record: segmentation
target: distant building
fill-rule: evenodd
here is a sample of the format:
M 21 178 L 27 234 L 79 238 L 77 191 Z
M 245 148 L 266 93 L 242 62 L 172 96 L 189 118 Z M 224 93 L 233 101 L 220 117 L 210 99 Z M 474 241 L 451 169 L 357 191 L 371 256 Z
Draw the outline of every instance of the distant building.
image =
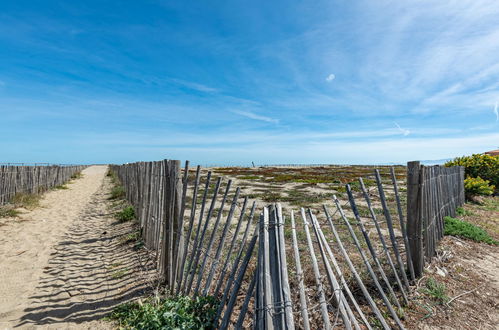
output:
M 499 149 L 497 149 L 495 150 L 490 151 L 483 153 L 485 154 L 493 156 L 499 156 Z

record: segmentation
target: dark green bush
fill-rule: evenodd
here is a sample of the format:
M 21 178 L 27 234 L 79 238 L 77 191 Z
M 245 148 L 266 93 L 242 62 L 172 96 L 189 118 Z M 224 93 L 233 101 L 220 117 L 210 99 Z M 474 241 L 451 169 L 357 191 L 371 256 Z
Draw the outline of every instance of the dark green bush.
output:
M 462 220 L 450 217 L 444 217 L 444 235 L 450 235 L 457 236 L 473 240 L 479 242 L 484 242 L 490 244 L 498 245 L 499 242 L 493 239 L 486 231 L 479 227 L 475 225 Z
M 135 218 L 135 214 L 134 209 L 132 206 L 128 206 L 116 214 L 116 218 L 121 222 L 124 222 L 133 220 Z
M 125 196 L 125 190 L 123 186 L 119 185 L 115 186 L 111 189 L 111 194 L 110 199 L 115 199 L 124 198 Z
M 128 329 L 142 329 L 146 330 L 151 329 L 204 329 L 206 330 L 215 328 L 214 319 L 216 315 L 217 303 L 216 299 L 212 297 L 200 297 L 179 297 L 163 299 L 158 302 L 151 300 L 141 303 L 134 302 L 121 305 L 114 309 L 110 316 L 110 319 L 116 320 L 121 328 Z

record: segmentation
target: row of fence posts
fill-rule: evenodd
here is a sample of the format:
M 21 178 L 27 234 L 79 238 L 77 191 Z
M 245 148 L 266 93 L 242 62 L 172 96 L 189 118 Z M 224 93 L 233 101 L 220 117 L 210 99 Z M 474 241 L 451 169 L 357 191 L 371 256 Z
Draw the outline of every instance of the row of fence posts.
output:
M 449 216 L 455 216 L 456 209 L 464 204 L 465 200 L 464 185 L 464 167 L 460 166 L 447 167 L 437 166 L 422 166 L 419 161 L 408 162 L 407 171 L 407 213 L 408 223 L 407 234 L 409 238 L 412 262 L 416 276 L 421 277 L 426 262 L 429 262 L 436 252 L 437 244 L 444 234 L 444 217 Z
M 67 181 L 76 173 L 82 171 L 86 166 L 79 165 L 65 166 L 52 165 L 50 166 L 12 166 L 0 166 L 0 206 L 8 203 L 18 194 L 37 194 L 56 186 L 64 184 Z
M 369 210 L 369 215 L 361 218 L 356 197 L 347 183 L 348 206 L 354 216 L 347 215 L 340 202 L 334 195 L 333 210 L 324 205 L 325 219 L 318 220 L 319 213 L 301 208 L 302 227 L 295 221 L 294 212 L 290 214 L 292 243 L 286 242 L 285 227 L 286 223 L 281 206 L 277 203 L 263 208 L 257 224 L 251 229 L 256 210 L 248 207 L 248 198 L 240 199 L 240 188 L 236 189 L 230 201 L 231 179 L 223 191 L 220 177 L 213 182 L 210 171 L 202 180 L 198 165 L 191 191 L 191 206 L 187 202 L 189 180 L 188 161 L 181 176 L 180 161 L 166 160 L 111 166 L 125 188 L 127 198 L 137 211 L 145 246 L 156 252 L 159 273 L 170 295 L 213 295 L 220 299 L 216 319 L 219 328 L 242 327 L 249 307 L 253 306 L 253 329 L 276 329 L 313 328 L 311 312 L 319 311 L 322 327 L 328 329 L 341 325 L 348 329 L 372 328 L 373 322 L 387 330 L 393 326 L 403 328 L 399 313 L 409 300 L 410 282 L 421 275 L 425 256 L 428 261 L 434 253 L 438 241 L 443 235 L 443 216 L 453 215 L 455 208 L 464 202 L 463 168 L 423 167 L 417 162 L 409 162 L 407 170 L 407 219 L 404 216 L 395 174 L 392 167 L 390 175 L 402 239 L 397 241 L 395 227 L 378 168 L 374 170 L 376 193 L 382 208 L 382 215 L 375 212 L 369 192 L 360 177 L 361 198 Z M 303 251 L 307 248 L 314 278 L 316 295 L 310 297 L 310 289 L 304 284 Z M 352 256 L 339 232 L 339 226 L 347 229 L 363 268 L 352 261 Z M 244 285 L 245 289 L 237 318 L 233 319 L 233 313 L 239 293 Z M 292 268 L 286 258 L 286 246 L 292 246 L 294 259 Z M 306 247 L 299 246 L 300 226 L 305 233 Z M 359 291 L 373 314 L 360 307 Z M 371 238 L 366 227 L 375 226 L 377 236 Z M 387 226 L 389 239 L 385 240 L 381 223 Z M 232 222 L 237 208 L 239 215 L 235 229 Z M 299 294 L 299 304 L 293 305 L 293 293 Z M 224 207 L 226 201 L 231 204 L 225 220 Z M 309 306 L 312 298 L 317 300 L 316 306 Z M 241 239 L 242 225 L 246 220 L 246 226 Z M 327 224 L 327 232 L 321 228 L 321 224 Z M 191 215 L 184 216 L 188 208 Z M 348 272 L 353 279 L 345 278 Z M 254 257 L 255 246 L 258 253 Z
M 170 295 L 187 295 L 206 296 L 210 295 L 221 297 L 216 318 L 222 326 L 229 325 L 238 294 L 249 266 L 258 237 L 258 232 L 251 230 L 256 204 L 249 208 L 248 198 L 241 198 L 239 188 L 233 191 L 230 179 L 223 190 L 222 179 L 213 180 L 210 172 L 201 183 L 201 167 L 197 167 L 191 193 L 191 206 L 187 201 L 189 177 L 189 162 L 186 162 L 182 176 L 179 161 L 170 160 L 155 162 L 142 162 L 110 167 L 117 175 L 125 189 L 127 200 L 136 208 L 145 246 L 155 252 L 158 272 L 162 281 L 165 285 L 165 292 Z M 230 202 L 230 211 L 225 215 L 226 202 Z M 184 217 L 187 208 L 191 213 Z M 239 216 L 235 217 L 237 208 Z M 232 202 L 228 197 L 232 194 Z M 233 229 L 234 221 L 238 221 Z M 245 321 L 242 316 L 240 322 Z

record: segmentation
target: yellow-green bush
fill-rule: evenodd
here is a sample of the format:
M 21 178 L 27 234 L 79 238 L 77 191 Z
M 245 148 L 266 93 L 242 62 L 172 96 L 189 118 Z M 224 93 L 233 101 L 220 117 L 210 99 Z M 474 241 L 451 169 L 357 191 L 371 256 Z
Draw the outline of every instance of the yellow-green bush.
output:
M 464 180 L 464 185 L 466 196 L 468 197 L 476 195 L 491 195 L 494 193 L 494 189 L 495 189 L 494 185 L 490 185 L 490 182 L 479 177 L 475 178 L 469 177 Z
M 499 189 L 499 156 L 493 156 L 482 154 L 475 154 L 471 156 L 465 156 L 457 158 L 444 164 L 448 167 L 453 166 L 465 166 L 465 176 L 467 177 L 476 178 L 480 177 L 481 179 L 489 181 L 489 183 Z

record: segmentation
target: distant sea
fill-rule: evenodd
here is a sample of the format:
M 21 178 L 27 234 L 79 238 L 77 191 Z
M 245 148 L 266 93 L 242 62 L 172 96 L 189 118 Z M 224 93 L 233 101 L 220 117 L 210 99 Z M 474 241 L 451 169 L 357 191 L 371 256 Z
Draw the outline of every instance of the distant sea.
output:
M 448 159 L 431 160 L 420 160 L 421 164 L 429 166 L 430 165 L 442 165 L 448 161 L 452 160 L 452 158 L 446 158 Z

